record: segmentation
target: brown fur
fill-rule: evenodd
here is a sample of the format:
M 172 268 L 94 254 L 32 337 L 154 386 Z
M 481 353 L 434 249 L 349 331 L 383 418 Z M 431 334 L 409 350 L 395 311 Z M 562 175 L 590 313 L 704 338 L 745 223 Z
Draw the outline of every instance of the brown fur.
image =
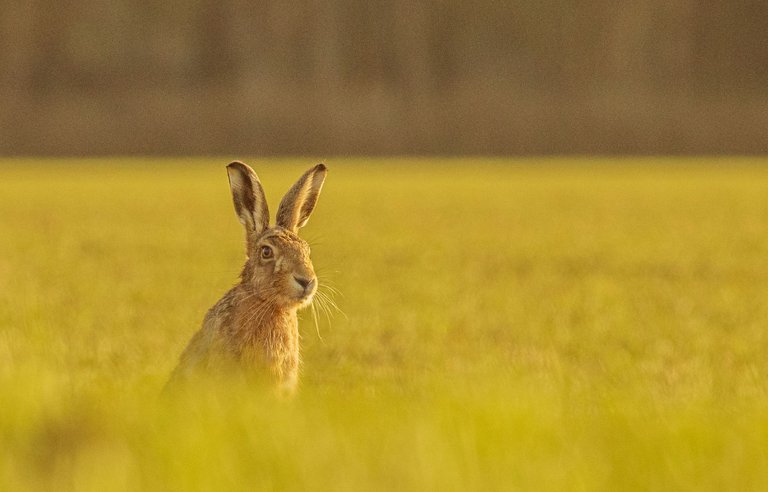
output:
M 239 283 L 223 296 L 206 314 L 202 327 L 193 337 L 182 354 L 169 382 L 173 386 L 199 372 L 218 372 L 234 369 L 248 377 L 267 378 L 276 383 L 282 392 L 292 393 L 297 388 L 300 358 L 297 310 L 308 305 L 317 289 L 317 280 L 309 255 L 309 245 L 297 236 L 298 229 L 306 223 L 320 193 L 327 170 L 321 163 L 306 172 L 288 192 L 280 203 L 275 227 L 268 227 L 269 214 L 264 193 L 258 178 L 251 168 L 241 162 L 234 162 L 227 166 L 236 213 L 246 229 L 247 259 L 242 271 Z M 271 249 L 272 257 L 262 256 L 264 246 Z M 309 282 L 305 288 L 299 281 Z

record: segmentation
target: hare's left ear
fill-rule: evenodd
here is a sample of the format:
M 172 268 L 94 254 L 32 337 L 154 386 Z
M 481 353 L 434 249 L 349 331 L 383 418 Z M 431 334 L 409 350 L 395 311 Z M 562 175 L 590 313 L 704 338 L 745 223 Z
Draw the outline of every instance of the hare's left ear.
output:
M 305 173 L 299 179 L 290 189 L 283 198 L 279 206 L 276 218 L 276 224 L 289 230 L 295 233 L 306 224 L 315 206 L 324 182 L 327 172 L 326 164 L 320 163 Z

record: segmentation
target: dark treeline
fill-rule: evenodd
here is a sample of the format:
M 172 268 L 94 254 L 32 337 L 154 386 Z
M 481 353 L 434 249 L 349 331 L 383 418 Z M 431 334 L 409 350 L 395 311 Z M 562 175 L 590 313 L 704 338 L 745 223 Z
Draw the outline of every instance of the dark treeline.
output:
M 550 0 L 318 1 L 177 0 L 165 2 L 138 2 L 131 0 L 0 0 L 0 153 L 7 154 L 237 153 L 348 154 L 394 153 L 481 154 L 523 153 L 752 153 L 768 151 L 768 4 L 762 0 L 680 0 L 576 1 Z

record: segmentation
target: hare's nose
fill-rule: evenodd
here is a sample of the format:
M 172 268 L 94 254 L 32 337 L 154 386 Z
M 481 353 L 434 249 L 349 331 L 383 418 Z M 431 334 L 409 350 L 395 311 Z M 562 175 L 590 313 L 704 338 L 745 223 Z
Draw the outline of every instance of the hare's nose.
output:
M 314 281 L 314 278 L 310 279 L 303 278 L 294 276 L 294 280 L 304 289 L 306 290 L 310 284 Z

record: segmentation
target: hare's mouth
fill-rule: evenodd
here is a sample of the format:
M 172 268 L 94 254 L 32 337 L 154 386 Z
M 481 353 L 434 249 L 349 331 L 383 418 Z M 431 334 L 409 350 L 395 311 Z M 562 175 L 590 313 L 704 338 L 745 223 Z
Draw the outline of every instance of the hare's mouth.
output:
M 299 303 L 299 308 L 303 308 L 308 306 L 312 301 L 314 296 L 314 292 L 312 292 L 302 296 L 297 299 Z
M 294 295 L 293 300 L 296 304 L 298 309 L 304 308 L 308 306 L 312 303 L 315 292 L 315 289 L 311 289 L 313 290 L 302 292 L 298 292 Z

